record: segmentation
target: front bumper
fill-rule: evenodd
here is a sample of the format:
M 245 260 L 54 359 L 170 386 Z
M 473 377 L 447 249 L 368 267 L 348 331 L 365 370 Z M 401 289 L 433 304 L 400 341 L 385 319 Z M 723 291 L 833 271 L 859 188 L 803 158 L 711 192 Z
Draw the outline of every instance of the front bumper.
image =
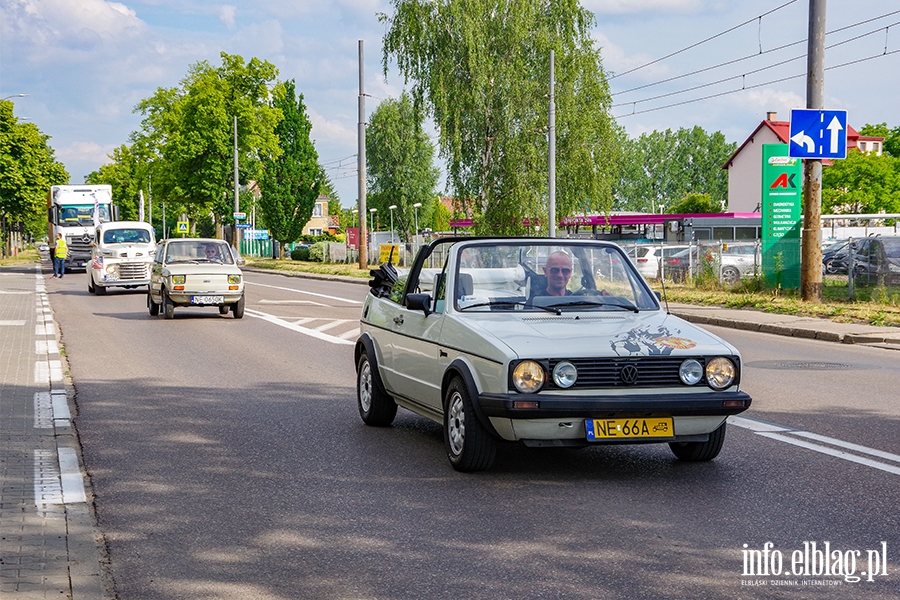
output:
M 215 306 L 233 304 L 239 301 L 243 296 L 243 291 L 238 292 L 230 291 L 226 292 L 218 291 L 204 291 L 182 292 L 169 292 L 168 295 L 174 304 L 180 306 Z M 190 299 L 194 296 L 215 296 L 224 298 L 221 303 L 211 304 L 193 304 Z
M 752 398 L 744 392 L 706 392 L 667 394 L 664 389 L 657 392 L 644 394 L 599 396 L 542 394 L 480 394 L 478 398 L 479 407 L 485 416 L 512 419 L 576 419 L 675 416 L 726 416 L 741 413 L 751 406 Z M 515 408 L 513 402 L 538 402 L 538 408 Z

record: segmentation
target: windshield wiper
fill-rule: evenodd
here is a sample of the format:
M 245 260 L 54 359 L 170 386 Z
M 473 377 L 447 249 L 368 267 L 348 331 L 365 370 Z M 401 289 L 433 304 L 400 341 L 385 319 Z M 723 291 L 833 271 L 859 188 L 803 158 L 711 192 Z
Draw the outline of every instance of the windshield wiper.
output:
M 611 306 L 638 313 L 640 312 L 638 308 L 628 300 L 623 298 L 616 302 L 597 300 L 581 300 L 558 303 L 551 306 L 555 307 L 586 306 Z
M 465 306 L 458 309 L 461 311 L 467 310 L 471 308 L 482 307 L 510 307 L 521 306 L 529 308 L 536 308 L 559 315 L 562 314 L 560 310 L 554 307 L 546 306 L 540 306 L 519 301 L 491 301 L 489 302 L 483 302 Z

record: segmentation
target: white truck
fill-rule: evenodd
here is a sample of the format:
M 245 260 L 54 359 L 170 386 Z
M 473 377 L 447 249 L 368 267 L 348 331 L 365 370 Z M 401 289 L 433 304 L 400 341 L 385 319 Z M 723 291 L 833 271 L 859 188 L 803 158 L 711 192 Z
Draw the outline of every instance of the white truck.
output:
M 91 258 L 91 248 L 95 229 L 98 224 L 118 219 L 117 208 L 112 202 L 112 189 L 110 185 L 103 184 L 97 185 L 86 184 L 82 185 L 59 185 L 51 187 L 47 197 L 49 243 L 54 253 L 56 236 L 58 232 L 62 234 L 68 246 L 68 254 L 66 260 L 66 269 L 75 268 L 87 268 Z
M 112 221 L 98 224 L 93 233 L 90 267 L 88 269 L 88 292 L 103 296 L 109 287 L 135 288 L 141 286 L 149 286 L 150 278 L 150 271 L 156 249 L 155 231 L 149 224 L 138 221 Z

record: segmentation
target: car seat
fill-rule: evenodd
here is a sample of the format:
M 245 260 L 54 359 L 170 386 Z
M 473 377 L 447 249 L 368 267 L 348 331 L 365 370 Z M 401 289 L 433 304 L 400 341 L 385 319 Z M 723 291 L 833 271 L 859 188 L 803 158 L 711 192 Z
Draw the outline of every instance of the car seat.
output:
M 457 280 L 457 298 L 474 294 L 473 293 L 474 287 L 474 283 L 472 275 L 468 273 L 459 273 Z

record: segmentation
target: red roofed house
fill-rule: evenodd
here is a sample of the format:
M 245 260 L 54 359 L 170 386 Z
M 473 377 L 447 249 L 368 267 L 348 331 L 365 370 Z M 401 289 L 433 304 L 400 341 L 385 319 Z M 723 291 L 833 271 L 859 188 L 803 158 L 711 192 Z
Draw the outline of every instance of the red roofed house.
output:
M 790 121 L 777 121 L 777 112 L 768 112 L 766 118 L 737 149 L 722 167 L 728 170 L 728 212 L 759 212 L 761 200 L 762 144 L 789 143 Z M 866 152 L 882 153 L 883 137 L 862 136 L 848 124 L 847 131 L 847 150 L 856 149 Z

